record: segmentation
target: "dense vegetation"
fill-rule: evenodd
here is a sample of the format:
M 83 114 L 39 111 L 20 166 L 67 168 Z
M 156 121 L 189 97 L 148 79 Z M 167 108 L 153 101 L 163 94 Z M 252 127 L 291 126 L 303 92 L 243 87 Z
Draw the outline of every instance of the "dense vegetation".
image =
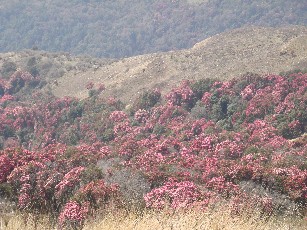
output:
M 129 107 L 114 98 L 103 98 L 104 86 L 91 83 L 87 85 L 91 97 L 82 101 L 72 98 L 55 98 L 51 95 L 39 93 L 40 79 L 26 72 L 17 71 L 8 78 L 0 81 L 0 132 L 1 136 L 0 167 L 0 195 L 8 197 L 17 203 L 19 209 L 29 212 L 49 213 L 61 225 L 80 226 L 87 217 L 94 214 L 97 209 L 103 209 L 112 206 L 129 208 L 133 206 L 160 209 L 167 207 L 173 209 L 199 208 L 204 209 L 210 205 L 227 201 L 234 215 L 254 207 L 267 214 L 289 212 L 297 207 L 299 211 L 293 214 L 304 217 L 307 203 L 307 141 L 306 137 L 307 121 L 307 75 L 298 73 L 283 76 L 271 75 L 262 77 L 251 74 L 239 79 L 223 82 L 207 79 L 195 82 L 186 81 L 166 95 L 162 95 L 157 89 L 145 92 Z
M 143 0 L 117 1 L 84 0 L 64 1 L 60 0 L 46 1 L 31 0 L 27 1 L 12 0 L 2 2 L 0 10 L 1 35 L 0 40 L 0 51 L 3 52 L 35 47 L 49 51 L 67 51 L 74 54 L 87 54 L 99 57 L 121 57 L 153 52 L 187 48 L 208 37 L 226 30 L 251 25 L 273 26 L 288 25 L 307 25 L 306 11 L 307 7 L 306 1 L 298 0 L 268 0 L 262 1 L 230 0 L 188 1 L 189 3 L 183 0 L 169 1 L 162 0 L 154 1 Z

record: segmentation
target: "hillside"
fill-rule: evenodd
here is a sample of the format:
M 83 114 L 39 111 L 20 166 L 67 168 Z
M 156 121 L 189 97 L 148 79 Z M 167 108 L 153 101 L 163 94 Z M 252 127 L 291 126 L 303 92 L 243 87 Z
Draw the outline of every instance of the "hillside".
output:
M 211 221 L 216 215 L 226 217 L 223 229 L 230 225 L 235 227 L 243 223 L 248 224 L 245 229 L 265 229 L 261 225 L 274 226 L 278 229 L 287 229 L 289 225 L 302 229 L 306 229 L 307 191 L 307 74 L 268 75 L 264 77 L 249 74 L 241 78 L 224 81 L 205 79 L 194 82 L 185 81 L 165 94 L 153 89 L 142 94 L 129 108 L 115 98 L 109 99 L 95 94 L 84 100 L 65 97 L 57 98 L 39 92 L 37 79 L 26 72 L 17 71 L 7 80 L 0 81 L 0 198 L 5 197 L 16 205 L 3 208 L 0 201 L 0 224 L 18 220 L 16 216 L 4 212 L 14 209 L 20 212 L 24 222 L 37 226 L 39 217 L 49 220 L 46 229 L 62 228 L 81 230 L 86 221 L 98 216 L 105 221 L 108 217 L 115 224 L 111 214 L 123 213 L 125 219 L 136 226 L 141 220 L 152 225 L 161 224 L 161 216 L 166 226 L 171 226 L 176 216 L 194 216 L 190 223 L 199 224 L 199 217 L 213 228 L 218 224 Z M 158 218 L 158 223 L 142 220 L 148 213 L 149 219 Z M 99 229 L 104 224 L 92 223 Z M 21 95 L 28 93 L 27 102 Z M 194 210 L 198 215 L 193 215 Z
M 65 74 L 58 81 L 58 85 L 52 85 L 52 92 L 57 96 L 74 96 L 80 98 L 84 98 L 88 96 L 88 91 L 85 86 L 88 82 L 92 82 L 96 84 L 103 83 L 106 87 L 105 95 L 114 95 L 127 103 L 145 89 L 158 88 L 164 92 L 168 91 L 184 79 L 193 80 L 198 80 L 204 78 L 215 78 L 224 80 L 233 78 L 249 72 L 260 74 L 266 74 L 270 73 L 275 74 L 295 69 L 307 69 L 307 27 L 292 27 L 284 29 L 263 28 L 255 27 L 251 28 L 240 29 L 214 36 L 197 44 L 192 49 L 164 53 L 160 53 L 145 55 L 122 59 L 97 68 L 90 68 L 84 71 L 70 71 Z
M 105 84 L 104 96 L 115 96 L 126 102 L 135 99 L 139 93 L 147 89 L 158 88 L 165 93 L 184 79 L 195 80 L 206 78 L 229 79 L 240 76 L 248 72 L 260 74 L 277 74 L 296 69 L 307 69 L 307 27 L 270 28 L 252 27 L 239 29 L 219 34 L 194 45 L 191 49 L 143 55 L 122 59 L 100 59 L 83 56 L 75 57 L 65 53 L 48 53 L 41 51 L 28 50 L 16 53 L 12 52 L 0 55 L 1 72 L 4 77 L 10 75 L 17 69 L 26 70 L 44 80 L 44 90 L 50 91 L 58 97 L 69 96 L 81 98 L 88 97 L 89 93 L 86 85 L 92 81 L 95 89 L 101 84 Z
M 0 54 L 0 228 L 18 223 L 19 217 L 11 214 L 13 210 L 20 213 L 24 224 L 38 226 L 38 219 L 43 218 L 47 223 L 47 229 L 81 229 L 85 226 L 100 226 L 89 222 L 96 217 L 112 219 L 112 213 L 122 213 L 135 224 L 153 216 L 164 216 L 166 226 L 175 225 L 174 218 L 192 215 L 196 219 L 190 221 L 196 225 L 200 217 L 215 226 L 209 219 L 222 213 L 228 225 L 239 226 L 248 219 L 250 227 L 262 223 L 267 226 L 295 226 L 299 229 L 305 229 L 307 214 L 307 77 L 306 69 L 307 57 L 307 27 L 296 27 L 278 28 L 257 27 L 243 28 L 219 34 L 203 41 L 186 50 L 150 54 L 121 59 L 101 59 L 82 56 L 74 57 L 67 53 L 51 53 L 35 50 Z
M 40 1 L 36 0 L 23 1 L 19 0 L 1 1 L 0 10 L 0 52 L 17 51 L 37 47 L 42 50 L 57 52 L 64 51 L 74 54 L 90 55 L 95 57 L 118 58 L 154 52 L 188 48 L 209 37 L 225 31 L 246 26 L 271 26 L 276 27 L 294 25 L 307 25 L 306 2 L 301 0 L 268 0 L 262 1 L 230 0 L 178 0 L 174 1 L 157 0 L 153 1 L 143 0 L 100 1 L 96 0 L 73 0 L 69 1 L 55 0 Z

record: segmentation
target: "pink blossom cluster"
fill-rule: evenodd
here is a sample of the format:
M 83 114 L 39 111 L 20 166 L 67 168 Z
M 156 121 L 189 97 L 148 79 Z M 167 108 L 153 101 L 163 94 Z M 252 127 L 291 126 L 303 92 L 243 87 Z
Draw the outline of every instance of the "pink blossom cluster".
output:
M 153 190 L 145 195 L 144 197 L 147 207 L 149 207 L 157 209 L 161 209 L 168 205 L 173 209 L 188 208 L 193 206 L 198 205 L 202 202 L 204 204 L 208 204 L 208 200 L 210 197 L 201 191 L 201 189 L 196 186 L 193 182 L 187 181 L 177 182 L 173 180 L 170 180 L 162 186 Z
M 101 156 L 107 156 L 111 154 L 111 150 L 109 146 L 102 146 L 99 151 L 101 151 L 99 152 L 103 155 Z
M 114 133 L 116 136 L 120 136 L 130 132 L 132 129 L 130 123 L 128 121 L 124 121 L 124 122 L 117 123 L 114 127 Z
M 85 201 L 89 201 L 91 206 L 95 205 L 98 206 L 104 204 L 104 202 L 108 200 L 112 196 L 116 196 L 119 191 L 119 187 L 115 184 L 107 185 L 103 180 L 99 180 L 97 181 L 93 181 L 81 187 L 80 188 L 76 193 L 76 197 L 80 200 Z
M 196 152 L 209 151 L 213 151 L 214 147 L 214 143 L 216 142 L 216 137 L 212 135 L 208 136 L 207 136 L 203 134 L 194 139 L 191 143 L 191 148 Z
M 66 203 L 60 214 L 58 219 L 60 227 L 63 228 L 67 226 L 72 228 L 81 227 L 84 221 L 88 214 L 89 210 L 89 202 L 88 202 L 81 204 L 75 201 L 71 201 L 67 203 Z
M 9 175 L 13 168 L 13 164 L 8 156 L 4 155 L 0 155 L 0 169 L 1 167 L 0 174 L 0 183 L 5 182 L 8 175 Z
M 143 109 L 141 109 L 137 111 L 136 112 L 134 116 L 134 119 L 139 122 L 141 123 L 145 123 L 146 121 L 149 117 L 149 113 L 145 110 Z
M 180 87 L 176 89 L 173 89 L 166 97 L 167 99 L 169 104 L 175 106 L 179 106 L 183 103 L 187 104 L 190 103 L 193 98 L 194 94 L 189 85 L 189 83 L 188 81 L 184 81 Z
M 226 81 L 222 82 L 216 82 L 212 85 L 218 88 L 216 90 L 221 96 L 221 94 L 228 95 L 234 95 L 235 93 L 232 88 L 233 88 L 234 82 L 235 81 Z
M 83 167 L 77 167 L 72 169 L 67 173 L 65 174 L 61 182 L 55 186 L 56 193 L 55 194 L 57 198 L 61 197 L 63 193 L 67 191 L 69 189 L 73 188 L 76 184 L 80 182 L 80 174 L 86 169 Z
M 226 181 L 224 177 L 214 177 L 206 183 L 206 187 L 223 195 L 227 197 L 238 194 L 240 191 L 240 190 L 239 186 L 234 184 L 231 182 Z
M 80 185 L 81 178 L 80 174 L 87 169 L 82 166 L 75 166 L 78 165 L 89 165 L 101 158 L 101 154 L 97 152 L 94 152 L 94 148 L 91 147 L 91 153 L 84 145 L 69 152 L 66 146 L 57 144 L 36 152 L 26 150 L 14 149 L 7 149 L 0 152 L 0 157 L 2 163 L 5 163 L 3 174 L 3 181 L 9 184 L 15 188 L 17 192 L 18 204 L 21 209 L 44 208 L 48 209 L 51 204 L 55 201 L 61 203 L 73 195 L 75 191 Z M 59 203 L 57 207 L 62 207 Z
M 249 99 L 253 98 L 255 91 L 255 85 L 253 84 L 249 84 L 251 85 L 246 86 L 244 90 L 242 90 L 241 95 L 244 100 L 251 100 Z
M 110 119 L 115 122 L 121 122 L 128 118 L 128 116 L 122 111 L 115 111 L 110 114 Z
M 295 199 L 302 198 L 307 198 L 307 172 L 306 170 L 302 170 L 296 167 L 297 166 L 293 166 L 289 168 L 275 168 L 272 170 L 273 176 L 274 174 L 281 180 L 283 181 L 284 187 L 288 192 L 291 197 Z
M 7 101 L 13 101 L 14 99 L 14 97 L 12 95 L 7 94 L 3 95 L 0 99 L 0 104 L 2 104 L 6 102 Z
M 274 75 L 270 75 L 266 77 L 268 81 L 272 81 L 272 84 L 260 89 L 255 89 L 254 85 L 247 86 L 246 90 L 242 90 L 242 97 L 248 97 L 249 101 L 246 111 L 246 116 L 255 116 L 259 117 L 275 111 L 275 112 L 279 114 L 285 112 L 289 112 L 294 109 L 298 106 L 305 107 L 303 101 L 306 100 L 305 92 L 307 87 L 306 75 L 293 75 L 289 77 L 283 77 Z M 298 99 L 299 101 L 296 105 L 295 101 Z
M 209 106 L 211 102 L 212 93 L 208 92 L 205 92 L 203 95 L 202 99 L 200 100 L 205 104 L 203 105 Z
M 216 156 L 223 157 L 237 158 L 241 157 L 243 153 L 244 145 L 243 145 L 240 143 L 235 142 L 235 141 L 226 140 L 217 144 L 214 151 L 216 155 Z

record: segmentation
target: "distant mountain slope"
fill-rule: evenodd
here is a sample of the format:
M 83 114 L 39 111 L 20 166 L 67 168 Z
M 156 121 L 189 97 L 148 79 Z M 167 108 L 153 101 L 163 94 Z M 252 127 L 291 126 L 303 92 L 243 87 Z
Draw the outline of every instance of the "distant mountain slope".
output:
M 44 1 L 34 0 L 23 1 L 19 0 L 0 1 L 0 52 L 16 51 L 36 46 L 40 49 L 54 52 L 65 51 L 74 54 L 86 54 L 98 57 L 123 57 L 155 52 L 187 48 L 204 39 L 221 32 L 240 27 L 253 25 L 262 26 L 307 25 L 307 2 L 302 0 L 268 0 L 262 1 L 230 0 L 178 0 L 174 1 L 157 0 L 153 1 L 141 0 L 100 1 L 96 0 L 72 0 L 68 1 L 58 0 L 48 0 Z
M 127 102 L 133 98 L 144 89 L 159 88 L 163 91 L 167 91 L 184 79 L 193 80 L 205 78 L 211 78 L 226 79 L 240 76 L 248 72 L 260 74 L 266 74 L 271 73 L 278 74 L 281 72 L 296 69 L 307 69 L 307 27 L 290 27 L 281 29 L 253 27 L 252 28 L 240 29 L 214 36 L 195 45 L 193 48 L 185 50 L 151 54 L 122 59 L 100 67 L 92 67 L 84 71 L 72 69 L 57 80 L 57 85 L 51 84 L 52 92 L 57 96 L 75 96 L 81 98 L 88 97 L 87 83 L 92 82 L 96 84 L 103 83 L 106 87 L 105 95 L 114 95 Z

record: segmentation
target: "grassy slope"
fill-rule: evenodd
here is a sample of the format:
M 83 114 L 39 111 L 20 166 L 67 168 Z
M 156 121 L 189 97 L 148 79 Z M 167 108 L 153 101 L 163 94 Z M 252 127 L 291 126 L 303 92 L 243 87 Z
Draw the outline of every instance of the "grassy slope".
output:
M 91 81 L 97 85 L 102 82 L 106 87 L 105 96 L 114 95 L 128 103 L 141 91 L 157 87 L 165 93 L 184 79 L 195 80 L 205 78 L 217 78 L 221 79 L 237 77 L 248 72 L 263 74 L 272 73 L 277 74 L 281 72 L 296 69 L 307 69 L 307 27 L 268 28 L 252 27 L 239 29 L 217 35 L 198 43 L 191 49 L 161 53 L 155 53 L 116 60 L 96 59 L 88 57 L 74 57 L 66 53 L 51 53 L 29 50 L 16 53 L 12 52 L 0 55 L 0 66 L 5 62 L 12 61 L 16 63 L 17 67 L 24 70 L 28 68 L 28 60 L 35 57 L 37 61 L 36 66 L 41 76 L 46 79 L 47 85 L 45 89 L 50 89 L 57 97 L 68 96 L 83 98 L 88 97 L 87 83 Z
M 58 86 L 53 86 L 52 90 L 55 95 L 60 97 L 65 95 L 74 96 L 81 98 L 87 97 L 86 83 L 90 81 L 105 84 L 107 89 L 106 95 L 114 94 L 122 100 L 128 102 L 144 89 L 159 88 L 165 93 L 184 79 L 195 80 L 206 78 L 216 78 L 221 79 L 237 77 L 248 72 L 263 74 L 271 73 L 278 74 L 281 72 L 297 68 L 306 68 L 307 62 L 307 27 L 292 27 L 279 29 L 252 27 L 253 28 L 240 29 L 214 36 L 195 45 L 192 49 L 145 55 L 122 59 L 97 69 L 91 68 L 83 72 L 71 71 L 64 75 L 59 81 Z

